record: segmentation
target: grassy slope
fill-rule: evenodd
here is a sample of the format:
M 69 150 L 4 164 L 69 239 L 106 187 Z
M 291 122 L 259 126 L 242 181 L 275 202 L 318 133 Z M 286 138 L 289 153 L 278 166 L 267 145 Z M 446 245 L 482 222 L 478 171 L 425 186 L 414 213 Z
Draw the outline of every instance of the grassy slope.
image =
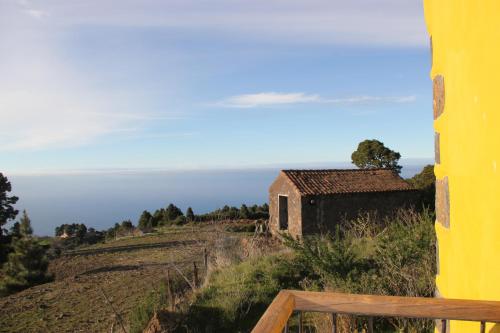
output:
M 164 229 L 164 233 L 124 239 L 85 248 L 51 262 L 50 270 L 56 274 L 56 281 L 31 288 L 8 297 L 0 298 L 0 332 L 96 332 L 109 331 L 112 324 L 115 321 L 113 311 L 104 299 L 101 289 L 105 292 L 118 312 L 126 320 L 129 312 L 164 276 L 169 263 L 174 262 L 180 267 L 191 265 L 194 260 L 200 262 L 204 239 L 208 238 L 213 230 L 211 227 L 195 228 L 189 227 Z

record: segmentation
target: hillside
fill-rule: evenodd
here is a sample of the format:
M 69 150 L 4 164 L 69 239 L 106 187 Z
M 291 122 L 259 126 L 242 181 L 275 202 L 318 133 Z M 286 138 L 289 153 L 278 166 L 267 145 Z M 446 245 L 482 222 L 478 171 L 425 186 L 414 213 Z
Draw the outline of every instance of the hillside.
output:
M 120 332 L 120 320 L 116 318 L 115 310 L 123 320 L 126 328 L 128 324 L 128 316 L 133 308 L 164 279 L 168 268 L 173 264 L 181 270 L 192 271 L 193 262 L 197 262 L 198 266 L 203 270 L 203 248 L 212 246 L 218 237 L 242 237 L 243 233 L 229 233 L 213 225 L 207 224 L 203 226 L 168 227 L 154 234 L 137 237 L 125 238 L 72 251 L 51 262 L 49 270 L 55 274 L 55 281 L 47 284 L 36 286 L 13 295 L 0 299 L 0 332 L 43 332 L 47 331 L 68 332 L 109 332 L 112 326 Z

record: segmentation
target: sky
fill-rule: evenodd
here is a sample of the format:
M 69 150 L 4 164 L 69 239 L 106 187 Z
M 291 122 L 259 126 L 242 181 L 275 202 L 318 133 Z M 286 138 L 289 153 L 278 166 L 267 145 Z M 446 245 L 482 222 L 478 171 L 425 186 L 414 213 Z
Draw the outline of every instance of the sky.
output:
M 247 168 L 350 160 L 350 155 L 361 140 L 376 138 L 409 159 L 430 158 L 433 154 L 433 140 L 429 45 L 421 0 L 195 0 L 131 1 L 87 0 L 83 1 L 45 0 L 0 0 L 0 173 L 13 174 L 54 173 L 128 169 L 160 170 Z

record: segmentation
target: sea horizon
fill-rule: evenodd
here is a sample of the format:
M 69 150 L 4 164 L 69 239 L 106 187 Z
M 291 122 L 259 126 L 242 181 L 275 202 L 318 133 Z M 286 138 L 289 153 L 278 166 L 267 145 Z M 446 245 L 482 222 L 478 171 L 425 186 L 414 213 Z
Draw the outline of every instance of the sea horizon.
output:
M 145 210 L 152 212 L 173 203 L 184 211 L 190 206 L 196 214 L 203 214 L 226 205 L 233 206 L 260 204 L 268 202 L 268 188 L 281 169 L 355 168 L 350 162 L 320 162 L 318 163 L 287 163 L 263 166 L 215 168 L 153 169 L 142 168 L 67 170 L 38 172 L 4 173 L 12 183 L 13 194 L 20 198 L 16 208 L 20 210 L 26 209 L 32 221 L 35 234 L 42 236 L 53 236 L 55 227 L 64 223 L 83 223 L 98 230 L 106 229 L 124 220 L 131 220 L 135 225 L 141 213 Z M 402 178 L 408 178 L 419 172 L 427 164 L 432 164 L 432 159 L 402 159 L 401 164 L 403 168 L 401 174 Z M 12 222 L 5 227 L 10 227 Z

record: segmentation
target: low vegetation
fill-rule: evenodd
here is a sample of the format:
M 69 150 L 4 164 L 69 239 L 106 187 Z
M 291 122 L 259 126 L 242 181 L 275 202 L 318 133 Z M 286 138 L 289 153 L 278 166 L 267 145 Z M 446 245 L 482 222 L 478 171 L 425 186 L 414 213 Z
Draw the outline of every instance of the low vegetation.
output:
M 275 251 L 271 254 L 248 258 L 242 261 L 234 260 L 232 264 L 215 269 L 208 277 L 204 287 L 190 297 L 190 306 L 184 309 L 184 319 L 178 331 L 205 332 L 247 332 L 253 327 L 279 290 L 289 288 L 308 290 L 389 295 L 432 297 L 435 289 L 434 281 L 435 271 L 435 239 L 432 214 L 426 210 L 420 213 L 410 210 L 402 210 L 397 213 L 394 218 L 381 223 L 368 214 L 350 222 L 333 234 L 310 236 L 300 240 L 284 237 L 288 250 Z M 393 332 L 406 328 L 411 332 L 432 332 L 433 322 L 426 320 L 408 320 L 391 318 L 375 321 L 376 331 Z M 326 316 L 318 314 L 306 314 L 306 332 L 319 332 L 327 329 L 331 324 Z M 341 330 L 348 332 L 356 325 L 351 317 L 343 316 L 341 320 Z
M 314 288 L 343 292 L 384 295 L 432 297 L 435 289 L 434 279 L 436 274 L 435 251 L 435 236 L 433 224 L 434 218 L 428 210 L 418 213 L 411 210 L 401 210 L 392 219 L 380 224 L 373 221 L 370 215 L 363 216 L 338 230 L 337 235 L 323 235 L 306 238 L 303 242 L 287 238 L 287 243 L 295 252 L 297 261 L 304 270 L 312 273 L 311 280 Z M 378 321 L 379 329 L 390 327 L 401 329 L 408 325 L 410 331 L 419 332 L 433 331 L 432 321 L 391 319 L 387 321 Z
M 185 325 L 193 332 L 249 332 L 256 322 L 279 291 L 285 288 L 300 288 L 299 284 L 302 279 L 300 272 L 296 272 L 287 255 L 270 255 L 263 258 L 253 258 L 247 261 L 217 271 L 212 274 L 207 282 L 207 286 L 196 295 L 193 305 L 189 309 Z
M 210 244 L 215 235 L 224 232 L 214 224 L 196 226 L 166 227 L 152 234 L 124 238 L 82 247 L 63 253 L 58 257 L 49 261 L 48 272 L 54 277 L 54 281 L 34 286 L 19 292 L 0 298 L 0 308 L 7 311 L 0 311 L 0 332 L 104 332 L 110 332 L 113 326 L 115 332 L 122 332 L 122 323 L 129 333 L 137 317 L 136 308 L 148 303 L 157 304 L 152 310 L 160 309 L 164 305 L 151 296 L 160 289 L 169 268 L 173 279 L 181 278 L 173 266 L 174 265 L 188 277 L 195 261 L 200 268 L 200 276 L 205 274 L 202 266 L 203 258 L 203 249 Z M 149 317 L 151 310 L 146 310 L 143 318 Z M 142 325 L 150 319 L 142 320 Z
M 9 242 L 2 243 L 4 250 L 7 256 L 2 264 L 0 272 L 0 296 L 8 295 L 28 288 L 35 285 L 44 283 L 52 280 L 52 276 L 47 273 L 49 262 L 46 254 L 48 246 L 34 236 L 33 238 L 33 230 L 31 226 L 31 221 L 26 211 L 23 211 L 20 221 L 13 224 L 8 237 L 3 238 Z

